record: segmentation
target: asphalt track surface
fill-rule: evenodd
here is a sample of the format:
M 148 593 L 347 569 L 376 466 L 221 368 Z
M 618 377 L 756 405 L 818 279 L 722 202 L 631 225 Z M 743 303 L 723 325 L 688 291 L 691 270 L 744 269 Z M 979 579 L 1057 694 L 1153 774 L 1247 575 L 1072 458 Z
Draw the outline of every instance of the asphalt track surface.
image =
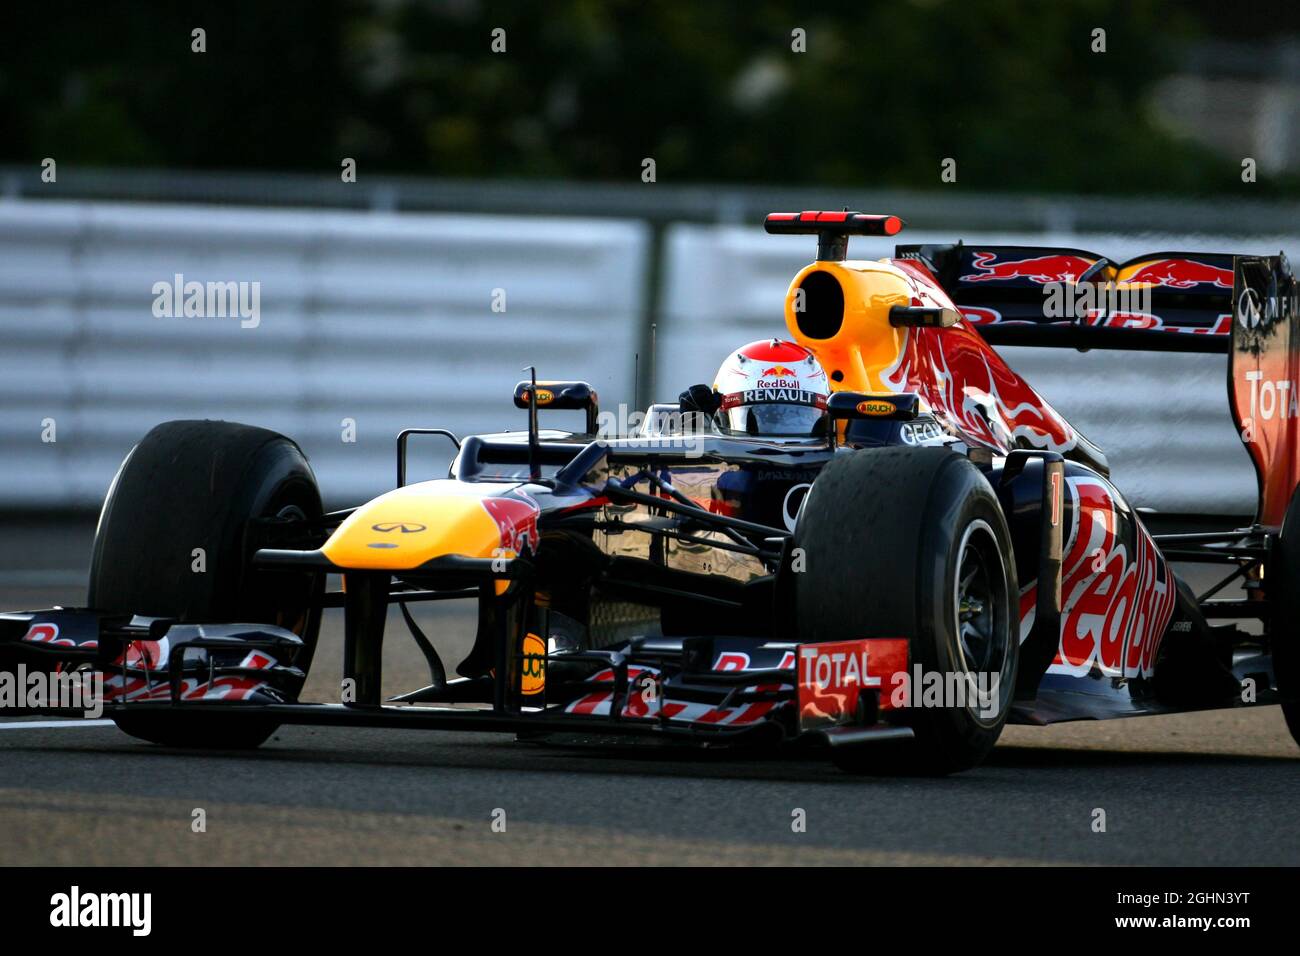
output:
M 947 779 L 852 778 L 818 759 L 682 751 L 643 747 L 541 746 L 498 735 L 286 727 L 258 751 L 238 753 L 174 751 L 138 742 L 107 725 L 46 725 L 0 718 L 0 865 L 308 864 L 1036 864 L 1293 865 L 1300 861 L 1300 755 L 1276 707 L 1155 718 L 1008 729 L 987 764 Z M 91 528 L 83 521 L 0 522 L 0 607 L 11 609 L 84 601 L 83 574 Z M 329 611 L 306 697 L 331 700 L 340 675 L 341 620 Z M 386 647 L 385 690 L 415 687 L 423 676 L 422 660 L 398 624 Z M 419 612 L 428 633 L 458 649 L 466 646 L 471 621 L 465 612 L 443 608 Z M 1105 810 L 1106 832 L 1093 832 L 1096 809 Z M 204 810 L 206 832 L 193 832 L 197 809 Z M 791 826 L 802 809 L 803 833 Z

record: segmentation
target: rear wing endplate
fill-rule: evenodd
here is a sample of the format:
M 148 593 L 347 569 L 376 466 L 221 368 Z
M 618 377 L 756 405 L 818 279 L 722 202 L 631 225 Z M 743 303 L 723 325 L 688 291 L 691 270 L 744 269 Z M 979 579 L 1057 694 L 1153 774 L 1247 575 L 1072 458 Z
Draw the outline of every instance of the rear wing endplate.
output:
M 1295 278 L 1284 255 L 1264 257 L 1236 256 L 1234 275 L 1234 319 L 1231 325 L 1231 349 L 1229 363 L 1229 394 L 1233 421 L 1255 467 L 1259 489 L 1258 524 L 1280 528 L 1300 476 L 1300 395 L 1296 395 L 1300 374 L 1300 305 Z

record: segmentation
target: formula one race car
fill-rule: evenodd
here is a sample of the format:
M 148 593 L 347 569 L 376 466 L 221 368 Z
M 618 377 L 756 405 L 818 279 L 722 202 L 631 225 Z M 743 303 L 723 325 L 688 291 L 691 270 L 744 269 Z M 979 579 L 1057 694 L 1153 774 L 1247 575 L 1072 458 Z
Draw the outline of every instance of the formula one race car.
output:
M 628 436 L 600 435 L 597 395 L 586 383 L 521 381 L 512 398 L 528 417 L 527 430 L 459 438 L 442 429 L 410 429 L 397 436 L 397 488 L 353 509 L 325 514 L 310 465 L 292 440 L 255 427 L 209 420 L 160 424 L 127 455 L 106 496 L 93 548 L 88 607 L 0 614 L 0 654 L 31 666 L 103 676 L 106 713 L 127 733 L 168 746 L 257 746 L 282 723 L 508 731 L 530 738 L 624 736 L 711 745 L 753 743 L 825 747 L 838 765 L 859 772 L 891 765 L 940 774 L 976 765 L 1008 722 L 1036 724 L 1282 702 L 1293 734 L 1300 730 L 1300 665 L 1294 624 L 1300 600 L 1300 448 L 1296 438 L 1297 288 L 1284 257 L 1171 252 L 1116 263 L 1084 250 L 983 246 L 901 246 L 888 261 L 847 261 L 849 235 L 896 235 L 900 219 L 847 212 L 773 213 L 766 231 L 816 235 L 819 257 L 795 276 L 784 304 L 789 341 L 754 342 L 729 356 L 714 384 L 689 387 L 675 404 L 655 405 Z M 1001 360 L 989 343 L 1227 353 L 1230 410 L 1257 469 L 1260 492 L 1255 524 L 1226 532 L 1152 534 L 1110 481 L 1107 459 Z M 413 601 L 477 601 L 477 639 L 452 675 L 406 608 Z M 344 609 L 345 657 L 341 703 L 299 703 L 323 608 Z M 429 664 L 429 683 L 385 702 L 379 689 L 385 621 L 396 604 Z M 459 448 L 447 478 L 407 483 L 406 450 L 411 435 L 443 435 Z M 1222 563 L 1225 580 L 1198 597 L 1171 570 L 1172 560 Z M 540 429 L 537 416 L 555 408 L 586 412 L 584 434 Z M 1239 580 L 1243 598 L 1214 597 Z

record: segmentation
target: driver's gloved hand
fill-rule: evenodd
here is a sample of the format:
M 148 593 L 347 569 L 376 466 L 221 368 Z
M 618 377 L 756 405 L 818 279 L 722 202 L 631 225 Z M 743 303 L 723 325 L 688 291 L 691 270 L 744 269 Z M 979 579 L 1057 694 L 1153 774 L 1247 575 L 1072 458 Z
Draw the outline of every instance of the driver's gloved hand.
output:
M 721 396 L 709 386 L 704 384 L 696 384 L 679 394 L 679 408 L 683 413 L 696 412 L 711 416 L 717 412 L 721 404 Z

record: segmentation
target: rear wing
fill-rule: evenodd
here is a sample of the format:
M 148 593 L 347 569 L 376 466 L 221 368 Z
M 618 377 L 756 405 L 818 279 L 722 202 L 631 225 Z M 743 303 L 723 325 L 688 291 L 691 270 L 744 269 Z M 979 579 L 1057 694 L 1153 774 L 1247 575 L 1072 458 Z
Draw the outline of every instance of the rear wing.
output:
M 1255 467 L 1259 494 L 1256 522 L 1279 528 L 1300 478 L 1300 308 L 1297 281 L 1284 254 L 1266 256 L 1176 252 L 1151 253 L 1118 264 L 1087 250 L 1014 246 L 968 246 L 960 244 L 898 246 L 897 258 L 917 261 L 933 274 L 969 323 L 991 344 L 1228 354 L 1229 402 L 1233 421 Z
M 971 325 L 991 344 L 1006 345 L 1223 353 L 1229 350 L 1234 298 L 1234 255 L 1217 253 L 1155 252 L 1117 263 L 1097 253 L 1071 248 L 994 245 L 899 245 L 896 258 L 915 260 L 932 273 Z

